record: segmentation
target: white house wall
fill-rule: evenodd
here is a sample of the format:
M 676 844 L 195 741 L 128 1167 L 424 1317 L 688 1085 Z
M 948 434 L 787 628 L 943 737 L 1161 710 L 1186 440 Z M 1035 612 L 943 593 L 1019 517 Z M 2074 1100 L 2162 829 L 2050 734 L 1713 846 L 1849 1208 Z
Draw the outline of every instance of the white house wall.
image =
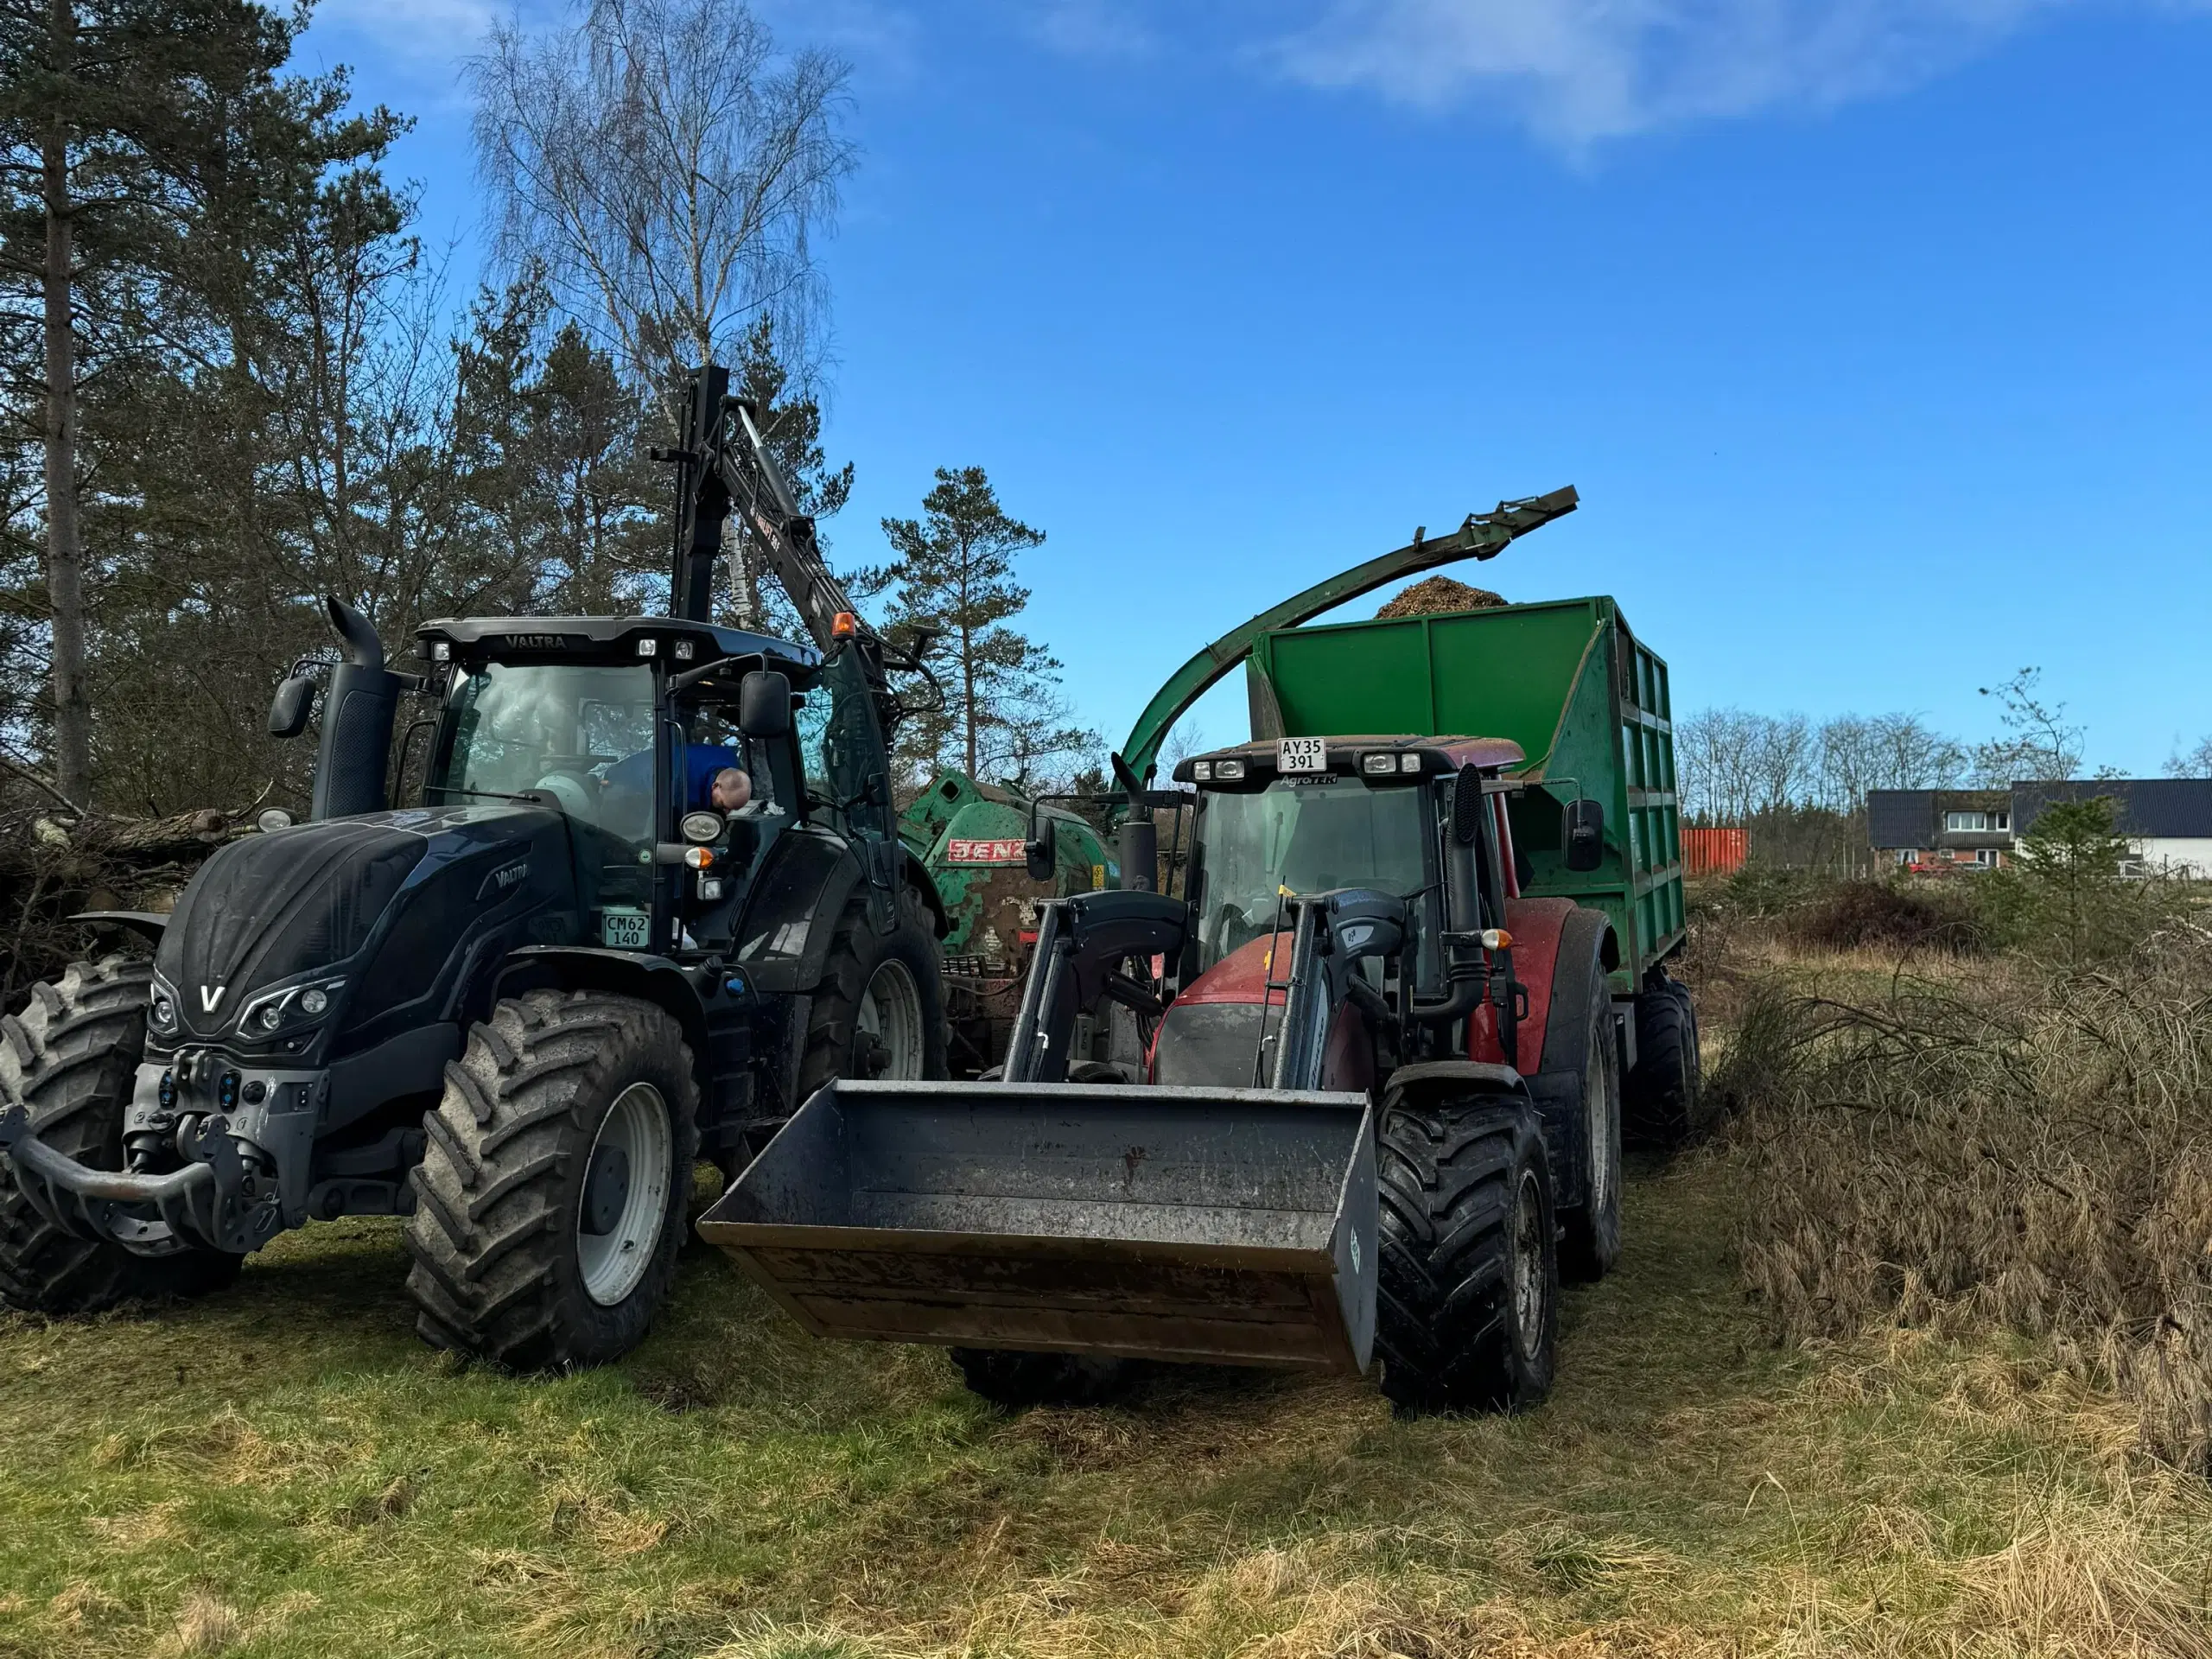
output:
M 2130 839 L 2146 870 L 2162 870 L 2177 876 L 2183 875 L 2200 880 L 2212 880 L 2212 838 L 2171 838 L 2146 837 Z

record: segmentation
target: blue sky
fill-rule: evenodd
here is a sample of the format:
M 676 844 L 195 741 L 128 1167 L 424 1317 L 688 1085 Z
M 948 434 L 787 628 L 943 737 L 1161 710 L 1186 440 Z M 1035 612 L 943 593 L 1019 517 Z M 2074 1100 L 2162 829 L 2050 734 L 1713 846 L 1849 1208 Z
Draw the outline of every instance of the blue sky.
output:
M 830 45 L 853 64 L 850 130 L 866 152 L 824 260 L 834 298 L 830 451 L 857 464 L 855 499 L 828 531 L 845 557 L 879 557 L 880 515 L 912 512 L 937 465 L 984 465 L 1009 510 L 1050 533 L 1027 565 L 1033 629 L 1058 652 L 1079 711 L 1116 743 L 1158 683 L 1205 640 L 1301 586 L 1503 498 L 1576 484 L 1583 511 L 1460 575 L 1518 599 L 1607 591 L 1674 669 L 1679 713 L 1708 703 L 1825 715 L 1909 709 L 1972 739 L 1994 728 L 1985 686 L 2029 664 L 2088 728 L 2091 763 L 2154 772 L 2173 747 L 2212 731 L 2212 5 L 2143 0 L 1228 0 L 1176 5 L 1128 0 L 824 0 L 765 7 L 783 41 Z M 459 66 L 488 14 L 481 0 L 326 0 L 305 58 L 353 64 L 361 92 L 419 117 L 396 168 L 423 183 L 425 231 L 473 277 L 478 214 Z M 1243 735 L 1241 686 L 1198 716 L 1213 742 Z

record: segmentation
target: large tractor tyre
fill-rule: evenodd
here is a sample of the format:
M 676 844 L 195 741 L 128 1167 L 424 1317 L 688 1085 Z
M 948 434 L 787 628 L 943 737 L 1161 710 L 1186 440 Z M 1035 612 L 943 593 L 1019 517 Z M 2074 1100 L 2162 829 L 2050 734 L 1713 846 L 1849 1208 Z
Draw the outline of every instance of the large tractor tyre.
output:
M 954 1347 L 950 1354 L 970 1391 L 1003 1409 L 1016 1410 L 1037 1406 L 1090 1404 L 1106 1397 L 1123 1380 L 1128 1363 L 1114 1357 Z
M 1637 1141 L 1664 1147 L 1678 1147 L 1702 1125 L 1701 1077 L 1695 1012 L 1687 987 L 1664 978 L 1646 988 L 1635 1001 L 1637 1059 L 1627 1079 L 1624 1099 L 1629 1125 Z
M 1541 1402 L 1551 1386 L 1555 1365 L 1558 1274 L 1552 1186 L 1541 1131 L 1532 1110 L 1517 1103 L 1480 1097 L 1454 1103 L 1395 1107 L 1387 1113 L 1379 1139 L 1380 1248 L 1376 1351 L 1382 1360 L 1382 1389 L 1402 1414 L 1526 1409 Z
M 417 1203 L 406 1235 L 418 1332 L 430 1344 L 521 1372 L 565 1370 L 610 1363 L 641 1342 L 677 1271 L 697 1146 L 698 1095 L 690 1050 L 677 1020 L 652 1003 L 608 993 L 538 989 L 497 1004 L 490 1019 L 474 1027 L 463 1058 L 448 1065 L 442 1100 L 425 1118 L 426 1153 L 413 1176 Z
M 803 1103 L 824 1084 L 835 1079 L 918 1080 L 947 1076 L 947 1028 L 943 1000 L 942 955 L 929 912 L 916 889 L 905 886 L 900 892 L 896 925 L 888 936 L 878 934 L 868 919 L 865 889 L 855 893 L 839 922 L 829 951 L 824 976 L 811 998 L 795 1103 Z
M 1585 1161 L 1583 1204 L 1563 1214 L 1559 1254 L 1562 1277 L 1585 1283 L 1600 1279 L 1618 1262 L 1622 1236 L 1623 1127 L 1622 1091 L 1615 1026 L 1605 978 L 1600 973 L 1592 998 L 1585 1046 L 1581 1094 Z
M 143 1050 L 151 964 L 115 954 L 98 962 L 72 963 L 57 983 L 35 983 L 22 1014 L 0 1019 L 0 1109 L 24 1107 L 31 1129 L 46 1146 L 94 1168 L 123 1168 L 123 1125 Z M 45 1217 L 18 1187 L 8 1160 L 0 1158 L 0 1301 L 18 1308 L 53 1314 L 92 1313 L 126 1300 L 195 1295 L 232 1283 L 243 1261 L 236 1255 L 186 1247 L 162 1255 L 141 1255 L 116 1244 L 77 1237 Z

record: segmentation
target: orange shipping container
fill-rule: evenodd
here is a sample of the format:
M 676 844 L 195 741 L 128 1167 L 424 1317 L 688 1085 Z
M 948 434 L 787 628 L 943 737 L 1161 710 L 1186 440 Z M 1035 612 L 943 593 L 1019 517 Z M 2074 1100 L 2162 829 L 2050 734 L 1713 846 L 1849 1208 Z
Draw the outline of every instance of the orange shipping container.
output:
M 1739 827 L 1685 827 L 1680 831 L 1685 874 L 1691 877 L 1732 874 L 1744 868 L 1748 854 L 1748 830 Z

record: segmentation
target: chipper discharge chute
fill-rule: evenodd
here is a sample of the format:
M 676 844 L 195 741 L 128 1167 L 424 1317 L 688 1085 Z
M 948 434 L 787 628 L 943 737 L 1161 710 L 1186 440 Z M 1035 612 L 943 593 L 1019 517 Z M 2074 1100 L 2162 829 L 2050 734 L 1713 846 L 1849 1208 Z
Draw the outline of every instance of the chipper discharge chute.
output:
M 1368 1363 L 1376 1319 L 1376 1206 L 1373 1128 L 1365 1093 L 1305 1087 L 1132 1086 L 1093 1064 L 1068 1081 L 1068 1043 L 1079 1012 L 1108 999 L 1156 1020 L 1158 998 L 1122 967 L 1175 956 L 1182 948 L 1186 906 L 1147 893 L 1100 892 L 1044 906 L 1035 958 L 1004 1078 L 969 1083 L 833 1083 L 817 1094 L 699 1224 L 803 1325 L 817 1335 L 953 1344 L 957 1347 L 1363 1371 Z

